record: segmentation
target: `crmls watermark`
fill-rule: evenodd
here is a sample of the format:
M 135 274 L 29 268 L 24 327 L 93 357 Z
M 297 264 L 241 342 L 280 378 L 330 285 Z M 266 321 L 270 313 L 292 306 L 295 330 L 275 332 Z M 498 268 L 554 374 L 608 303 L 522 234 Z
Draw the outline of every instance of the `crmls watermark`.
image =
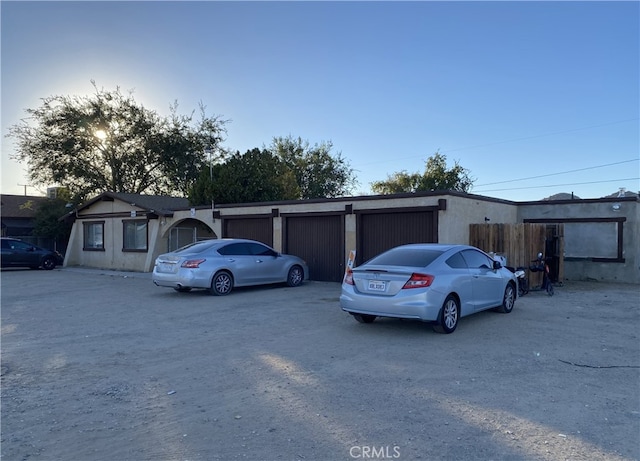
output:
M 350 448 L 349 453 L 352 459 L 398 459 L 401 455 L 399 446 L 364 446 L 354 446 Z

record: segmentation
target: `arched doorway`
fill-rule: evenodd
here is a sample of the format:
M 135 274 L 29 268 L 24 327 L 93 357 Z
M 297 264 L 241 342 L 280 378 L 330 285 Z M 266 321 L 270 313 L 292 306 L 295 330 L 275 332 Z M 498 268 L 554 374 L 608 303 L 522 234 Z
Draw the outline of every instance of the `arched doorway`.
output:
M 214 239 L 218 238 L 214 231 L 205 223 L 196 219 L 189 218 L 178 222 L 169 229 L 167 237 L 168 251 L 173 251 L 184 246 L 201 240 Z

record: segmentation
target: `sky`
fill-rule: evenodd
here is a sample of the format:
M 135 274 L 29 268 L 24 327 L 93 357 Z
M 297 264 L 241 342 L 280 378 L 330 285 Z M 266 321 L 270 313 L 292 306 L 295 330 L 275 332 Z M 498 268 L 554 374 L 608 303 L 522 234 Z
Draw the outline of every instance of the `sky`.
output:
M 371 195 L 371 182 L 385 180 L 395 172 L 424 173 L 425 161 L 437 151 L 446 156 L 450 168 L 457 161 L 475 181 L 470 193 L 516 201 L 539 200 L 565 191 L 581 198 L 600 198 L 624 188 L 637 193 L 640 188 L 640 2 L 481 2 L 305 2 L 224 2 L 208 1 L 186 2 L 21 2 L 1 1 L 1 120 L 2 130 L 1 193 L 43 195 L 47 187 L 29 185 L 25 165 L 11 159 L 16 147 L 7 131 L 26 116 L 26 109 L 40 107 L 42 98 L 56 95 L 85 96 L 95 93 L 91 80 L 106 90 L 133 91 L 134 100 L 165 116 L 176 100 L 181 114 L 189 114 L 203 102 L 209 114 L 229 120 L 224 148 L 241 152 L 269 145 L 274 137 L 293 135 L 314 144 L 332 142 L 334 154 L 341 154 L 354 170 L 358 183 L 353 195 Z

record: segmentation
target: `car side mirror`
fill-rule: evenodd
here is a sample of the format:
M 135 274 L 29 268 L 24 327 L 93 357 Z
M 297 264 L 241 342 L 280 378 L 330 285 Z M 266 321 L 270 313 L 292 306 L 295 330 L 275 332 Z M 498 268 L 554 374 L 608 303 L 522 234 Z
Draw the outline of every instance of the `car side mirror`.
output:
M 502 266 L 500 262 L 495 260 L 493 262 L 493 269 L 496 270 L 500 269 Z

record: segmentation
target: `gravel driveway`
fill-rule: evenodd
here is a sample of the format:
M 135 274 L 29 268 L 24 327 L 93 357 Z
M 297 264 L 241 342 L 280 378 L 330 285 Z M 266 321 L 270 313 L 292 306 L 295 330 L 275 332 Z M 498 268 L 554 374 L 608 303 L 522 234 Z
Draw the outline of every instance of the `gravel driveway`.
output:
M 339 309 L 339 283 L 309 282 L 299 288 L 265 287 L 238 290 L 225 297 L 213 297 L 204 292 L 179 293 L 152 285 L 149 275 L 66 269 L 50 271 L 8 270 L 1 272 L 2 367 L 1 450 L 2 460 L 266 460 L 566 460 L 640 460 L 640 296 L 638 286 L 575 282 L 557 288 L 554 298 L 535 291 L 518 300 L 511 315 L 486 312 L 462 319 L 453 335 L 439 335 L 420 322 L 382 319 L 368 325 L 359 324 Z

